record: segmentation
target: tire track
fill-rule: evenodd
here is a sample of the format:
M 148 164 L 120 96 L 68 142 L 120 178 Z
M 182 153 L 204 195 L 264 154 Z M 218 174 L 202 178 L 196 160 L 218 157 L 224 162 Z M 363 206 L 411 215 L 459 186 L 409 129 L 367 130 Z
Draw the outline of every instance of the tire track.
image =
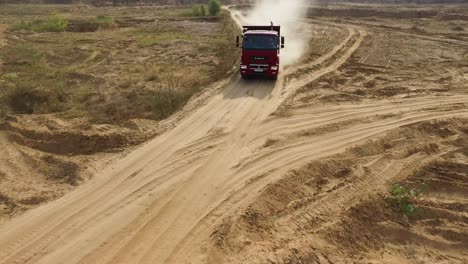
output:
M 347 106 L 334 109 L 316 108 L 309 113 L 300 113 L 288 120 L 269 117 L 283 101 L 300 88 L 328 73 L 335 71 L 348 60 L 364 39 L 366 32 L 360 29 L 350 28 L 348 37 L 329 53 L 306 65 L 301 69 L 331 61 L 326 65 L 290 82 L 285 88 L 283 75 L 276 83 L 262 80 L 246 82 L 236 78 L 222 91 L 210 99 L 206 104 L 187 116 L 172 130 L 149 142 L 103 172 L 101 176 L 89 182 L 63 198 L 29 212 L 2 227 L 0 231 L 0 263 L 167 263 L 202 262 L 206 261 L 202 246 L 208 244 L 210 232 L 222 219 L 252 202 L 259 191 L 268 184 L 278 179 L 286 172 L 312 159 L 332 154 L 403 125 L 436 118 L 468 115 L 467 110 L 440 111 L 417 113 L 422 107 L 453 103 L 453 98 L 427 98 L 405 101 L 398 105 L 393 102 L 362 106 Z M 278 135 L 291 133 L 309 128 L 348 120 L 354 117 L 393 113 L 402 109 L 408 110 L 399 118 L 391 118 L 353 126 L 330 134 L 297 141 L 280 148 L 258 150 L 258 144 L 268 134 Z
M 348 27 L 342 27 L 347 31 L 347 35 L 343 41 L 338 45 L 334 47 L 331 51 L 326 54 L 323 55 L 317 59 L 308 63 L 298 65 L 294 65 L 290 67 L 286 68 L 286 69 L 283 74 L 287 76 L 293 74 L 298 71 L 313 67 L 314 66 L 319 65 L 330 59 L 347 45 L 353 37 L 357 35 L 357 33 L 356 29 Z M 325 23 L 326 25 L 330 25 L 338 27 L 340 27 L 336 25 L 331 23 Z
M 330 57 L 333 57 L 341 52 L 344 53 L 331 63 L 331 64 L 311 73 L 296 79 L 292 80 L 288 83 L 288 88 L 283 91 L 281 103 L 287 98 L 291 96 L 299 89 L 327 74 L 336 70 L 347 61 L 358 48 L 361 44 L 367 34 L 367 32 L 361 29 L 358 29 L 358 36 L 357 40 L 353 43 L 351 47 L 347 48 L 342 48 L 335 51 L 335 53 L 331 54 Z

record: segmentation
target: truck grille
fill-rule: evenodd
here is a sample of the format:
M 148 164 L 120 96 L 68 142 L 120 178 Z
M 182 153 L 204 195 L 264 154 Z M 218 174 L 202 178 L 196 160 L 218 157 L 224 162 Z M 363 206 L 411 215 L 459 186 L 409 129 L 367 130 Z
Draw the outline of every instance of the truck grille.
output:
M 267 70 L 269 66 L 267 65 L 269 64 L 250 64 L 249 67 L 250 69 L 255 70 Z

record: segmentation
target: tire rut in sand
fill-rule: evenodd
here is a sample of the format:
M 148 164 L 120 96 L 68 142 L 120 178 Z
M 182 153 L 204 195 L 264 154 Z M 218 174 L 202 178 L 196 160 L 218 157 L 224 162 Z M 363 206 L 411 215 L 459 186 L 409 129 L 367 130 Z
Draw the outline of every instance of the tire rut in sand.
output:
M 432 114 L 405 118 L 396 122 L 390 122 L 387 120 L 375 122 L 374 126 L 368 125 L 370 131 L 366 132 L 362 129 L 357 129 L 353 134 L 346 130 L 340 131 L 341 137 L 333 134 L 328 135 L 329 141 L 321 139 L 312 139 L 309 146 L 300 144 L 283 153 L 273 153 L 273 156 L 261 155 L 261 160 L 253 161 L 250 166 L 241 167 L 237 166 L 237 171 L 233 177 L 229 177 L 230 182 L 226 183 L 225 195 L 219 204 L 214 207 L 210 214 L 205 217 L 199 227 L 193 230 L 191 234 L 192 239 L 196 240 L 202 238 L 210 230 L 214 223 L 221 224 L 220 220 L 228 218 L 239 210 L 241 210 L 250 203 L 255 203 L 257 194 L 261 189 L 278 180 L 289 170 L 297 167 L 311 160 L 336 153 L 338 153 L 347 147 L 355 145 L 368 139 L 382 134 L 391 129 L 397 128 L 403 125 L 431 119 L 449 117 L 457 114 L 443 112 L 438 115 Z M 183 244 L 175 254 L 190 251 L 190 246 Z M 459 114 L 462 116 L 468 116 L 468 112 L 462 110 Z M 335 143 L 331 143 L 332 138 Z M 383 126 L 382 123 L 388 123 Z M 193 253 L 196 255 L 201 253 Z
M 459 153 L 466 145 L 466 118 L 437 121 L 425 121 L 395 129 L 379 139 L 349 149 L 343 153 L 316 160 L 301 168 L 288 172 L 280 179 L 271 183 L 256 194 L 249 205 L 225 218 L 212 235 L 212 246 L 210 255 L 213 260 L 221 262 L 240 263 L 248 259 L 250 263 L 262 263 L 266 258 L 274 262 L 303 261 L 313 259 L 312 263 L 319 262 L 328 263 L 326 259 L 340 262 L 348 257 L 341 255 L 341 250 L 352 247 L 347 241 L 334 240 L 344 234 L 338 231 L 346 228 L 346 222 L 342 223 L 343 217 L 374 194 L 385 193 L 389 182 L 410 178 L 414 175 L 424 176 L 419 171 L 436 161 L 446 159 L 449 153 Z M 359 229 L 345 231 L 350 236 L 359 236 L 360 231 L 364 226 Z M 365 255 L 367 251 L 355 251 L 354 254 Z M 408 141 L 402 141 L 401 137 L 407 137 Z M 464 137 L 464 145 L 458 141 Z M 380 239 L 376 232 L 374 239 Z M 337 244 L 343 247 L 335 250 Z M 378 202 L 375 206 L 385 206 Z
M 155 140 L 154 146 L 158 146 L 158 149 L 150 146 L 127 157 L 127 162 L 132 160 L 134 169 L 123 166 L 123 170 L 116 177 L 102 178 L 102 186 L 83 186 L 81 192 L 75 193 L 78 197 L 82 195 L 87 198 L 77 201 L 71 198 L 69 203 L 56 203 L 56 217 L 43 217 L 43 225 L 38 220 L 34 225 L 24 224 L 34 230 L 22 236 L 15 232 L 19 243 L 9 243 L 10 248 L 4 247 L 2 259 L 5 263 L 19 259 L 21 262 L 52 261 L 59 259 L 81 241 L 93 241 L 91 247 L 80 248 L 80 254 L 67 255 L 68 261 L 78 260 L 86 254 L 90 259 L 95 254 L 104 259 L 113 259 L 114 247 L 120 241 L 130 241 L 127 239 L 118 239 L 121 230 L 131 230 L 121 235 L 133 238 L 128 246 L 137 246 L 139 234 L 152 234 L 144 231 L 155 228 L 151 241 L 159 233 L 164 236 L 169 248 L 172 242 L 166 237 L 181 233 L 174 225 L 174 221 L 182 213 L 188 216 L 197 214 L 192 207 L 185 211 L 157 210 L 157 208 L 186 208 L 183 204 L 189 203 L 195 199 L 181 200 L 181 193 L 197 194 L 190 189 L 200 189 L 197 180 L 213 174 L 203 171 L 197 172 L 196 163 L 210 171 L 213 162 L 223 165 L 222 160 L 215 156 L 220 152 L 231 153 L 230 148 L 241 131 L 228 137 L 227 142 L 222 141 L 208 151 L 213 153 L 206 155 L 196 149 L 191 155 L 197 160 L 192 164 L 187 164 L 187 160 L 176 157 L 184 153 L 183 146 L 187 146 L 190 151 L 193 142 L 201 143 L 202 136 L 218 126 L 228 130 L 237 129 L 231 124 L 239 124 L 242 129 L 248 126 L 256 119 L 246 119 L 245 116 L 263 114 L 262 108 L 256 105 L 260 99 L 271 93 L 273 83 L 261 81 L 247 85 L 241 81 L 234 84 L 233 88 L 229 88 L 191 118 L 202 121 L 194 122 L 189 119 L 179 127 L 168 133 L 172 134 Z M 146 196 L 145 192 L 156 193 L 160 196 L 164 194 L 164 188 L 178 196 L 171 195 L 163 207 L 163 200 Z M 122 219 L 104 232 L 86 232 L 87 227 L 109 226 L 109 220 Z M 149 243 L 143 243 L 144 247 L 138 251 L 143 262 L 147 258 L 153 259 L 152 255 L 147 255 L 154 247 Z M 143 222 L 130 222 L 140 215 L 145 216 L 146 208 L 154 209 L 150 218 L 141 217 Z M 109 246 L 110 251 L 106 251 L 106 244 L 102 244 L 113 235 L 117 238 Z M 225 112 L 236 116 L 228 118 L 212 108 L 225 108 Z M 160 144 L 172 136 L 181 140 L 174 145 L 173 141 L 166 144 Z M 124 261 L 127 257 L 140 258 L 133 255 L 120 256 L 116 255 L 114 259 Z M 189 127 L 203 122 L 206 128 L 202 129 Z M 171 252 L 158 244 L 161 255 Z M 97 194 L 85 195 L 95 189 L 101 189 Z M 89 251 L 89 249 L 101 244 L 102 248 Z M 5 242 L 15 240 L 11 237 L 3 237 Z M 179 223 L 180 228 L 189 227 L 184 223 Z M 167 155 L 157 157 L 158 153 L 164 153 Z M 169 153 L 172 152 L 176 155 L 173 159 Z M 167 228 L 161 225 L 161 221 L 166 223 Z M 146 226 L 141 231 L 138 226 Z M 112 255 L 97 254 L 107 252 Z M 154 163 L 162 165 L 147 166 Z M 255 105 L 254 111 L 248 110 Z M 245 111 L 233 111 L 240 108 Z M 207 142 L 208 147 L 214 142 Z M 111 175 L 116 173 L 109 169 Z M 265 89 L 257 89 L 259 85 Z M 181 206 L 173 206 L 177 202 Z M 164 175 L 163 170 L 168 170 Z M 118 215 L 128 218 L 124 219 Z M 120 196 L 112 195 L 116 193 Z
M 359 47 L 362 42 L 366 36 L 367 32 L 361 29 L 355 29 L 353 28 L 349 30 L 351 31 L 349 38 L 345 39 L 346 42 L 342 42 L 337 49 L 332 50 L 329 54 L 325 55 L 323 59 L 319 58 L 319 62 L 316 64 L 318 65 L 324 62 L 330 61 L 328 65 L 324 65 L 317 69 L 311 72 L 307 72 L 298 78 L 291 80 L 288 84 L 288 89 L 284 90 L 282 96 L 282 102 L 288 98 L 293 95 L 296 91 L 308 84 L 327 74 L 336 70 L 346 62 Z M 356 37 L 354 41 L 352 39 L 353 35 Z
M 37 212 L 30 213 L 42 219 L 32 224 L 20 219 L 18 223 L 26 230 L 23 234 L 16 232 L 3 233 L 3 243 L 8 243 L 9 247 L 4 247 L 2 258 L 5 263 L 18 258 L 22 261 L 38 260 L 44 257 L 36 252 L 42 252 L 47 255 L 46 259 L 52 260 L 52 256 L 61 259 L 61 255 L 70 249 L 70 244 L 78 242 L 71 242 L 64 246 L 58 243 L 50 244 L 51 240 L 60 241 L 59 237 L 64 239 L 68 236 L 76 236 L 76 241 L 84 239 L 95 242 L 82 249 L 82 253 L 75 256 L 77 258 L 99 244 L 107 237 L 102 235 L 99 240 L 91 234 L 83 232 L 83 227 L 89 225 L 98 226 L 104 224 L 100 219 L 104 219 L 117 215 L 123 215 L 127 212 L 136 215 L 141 214 L 130 207 L 139 200 L 128 199 L 129 195 L 137 195 L 142 191 L 141 187 L 150 189 L 152 184 L 147 183 L 154 182 L 151 171 L 156 172 L 160 169 L 149 164 L 164 163 L 166 159 L 162 157 L 150 158 L 158 153 L 170 153 L 181 147 L 185 142 L 189 142 L 201 136 L 213 127 L 219 127 L 232 129 L 232 125 L 222 123 L 236 124 L 240 126 L 231 138 L 231 143 L 223 144 L 226 148 L 225 152 L 231 154 L 231 147 L 241 148 L 246 146 L 247 141 L 236 146 L 238 137 L 244 137 L 245 132 L 249 132 L 249 127 L 269 114 L 279 102 L 279 89 L 274 90 L 272 85 L 263 81 L 247 83 L 237 80 L 221 94 L 222 98 L 218 96 L 190 118 L 182 121 L 179 127 L 130 155 L 122 163 L 131 164 L 124 166 L 118 165 L 107 170 L 102 178 L 90 185 L 84 186 L 79 191 L 68 196 L 61 201 L 50 205 L 47 215 Z M 179 138 L 183 141 L 171 147 L 168 143 L 158 144 L 172 137 L 172 140 Z M 116 225 L 108 232 L 119 232 L 127 222 Z M 112 198 L 103 203 L 100 202 L 114 193 L 119 193 L 121 198 Z M 237 116 L 228 118 L 219 112 Z M 212 116 L 222 118 L 213 123 Z M 243 109 L 251 111 L 244 112 L 248 116 L 242 116 Z M 129 205 L 119 206 L 124 200 Z M 256 104 L 265 97 L 261 105 Z M 191 131 L 196 131 L 196 135 L 190 135 Z M 173 180 L 166 184 L 177 184 Z M 224 104 L 227 99 L 231 106 Z M 119 176 L 110 178 L 115 173 Z M 238 152 L 238 157 L 244 154 Z M 94 194 L 87 195 L 89 191 Z M 170 251 L 160 252 L 166 254 Z M 243 153 L 250 152 L 246 149 Z M 82 198 L 77 201 L 78 196 Z M 159 177 L 164 182 L 164 178 Z
M 282 102 L 302 86 L 328 73 L 335 71 L 349 59 L 366 36 L 366 32 L 361 29 L 351 29 L 352 36 L 318 61 L 310 63 L 307 67 L 323 64 L 321 68 L 315 69 L 285 86 L 283 75 L 276 83 L 264 80 L 246 82 L 234 77 L 223 91 L 214 96 L 198 109 L 188 115 L 173 129 L 144 145 L 120 161 L 107 168 L 98 178 L 82 186 L 76 191 L 56 201 L 21 216 L 0 229 L 0 263 L 126 263 L 131 262 L 152 263 L 213 262 L 222 257 L 222 250 L 205 251 L 210 245 L 210 235 L 216 225 L 226 226 L 223 219 L 235 218 L 237 214 L 256 201 L 259 191 L 276 185 L 288 171 L 316 159 L 335 154 L 401 126 L 432 119 L 453 116 L 464 116 L 468 114 L 464 108 L 448 111 L 438 111 L 420 114 L 416 112 L 423 106 L 434 106 L 438 99 L 424 98 L 419 101 L 403 100 L 398 107 L 392 102 L 384 102 L 375 107 L 349 106 L 321 116 L 309 114 L 295 116 L 301 125 L 292 128 L 279 122 L 271 115 Z M 276 130 L 280 134 L 288 134 L 312 127 L 317 122 L 324 126 L 335 123 L 334 113 L 342 117 L 341 121 L 352 118 L 347 111 L 354 111 L 363 115 L 395 113 L 406 106 L 409 113 L 401 118 L 377 119 L 365 124 L 353 124 L 345 129 L 339 129 L 329 135 L 290 143 L 281 148 L 258 149 L 264 139 L 258 134 Z M 351 183 L 336 178 L 330 196 L 324 195 L 321 200 L 332 206 L 333 200 L 337 200 L 349 206 L 360 196 L 340 195 L 340 191 L 349 188 L 350 192 L 371 187 L 371 176 L 362 177 L 363 166 L 355 170 L 359 185 L 353 187 Z M 238 221 L 240 225 L 257 224 L 256 213 L 252 211 Z M 381 182 L 393 177 L 393 173 L 376 168 L 374 173 Z M 299 213 L 292 218 L 297 227 L 310 220 L 307 214 Z M 397 164 L 412 167 L 411 159 L 426 161 L 426 156 L 417 155 Z M 449 104 L 453 98 L 440 99 L 437 104 Z M 294 232 L 283 223 L 278 230 Z M 233 242 L 237 248 L 237 243 L 253 243 L 242 239 Z M 331 217 L 342 211 L 329 211 Z M 326 108 L 311 110 L 326 113 Z M 233 263 L 238 260 L 233 253 Z M 323 206 L 319 211 L 327 213 Z M 258 236 L 269 236 L 259 232 Z M 282 219 L 289 219 L 284 214 Z

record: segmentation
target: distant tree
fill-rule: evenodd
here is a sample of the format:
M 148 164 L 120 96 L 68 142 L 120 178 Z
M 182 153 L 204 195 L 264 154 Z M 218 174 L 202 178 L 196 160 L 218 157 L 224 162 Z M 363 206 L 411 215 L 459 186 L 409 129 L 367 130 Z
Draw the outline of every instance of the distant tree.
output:
M 208 5 L 208 10 L 210 15 L 214 16 L 216 15 L 220 12 L 221 8 L 221 4 L 219 0 L 209 0 Z

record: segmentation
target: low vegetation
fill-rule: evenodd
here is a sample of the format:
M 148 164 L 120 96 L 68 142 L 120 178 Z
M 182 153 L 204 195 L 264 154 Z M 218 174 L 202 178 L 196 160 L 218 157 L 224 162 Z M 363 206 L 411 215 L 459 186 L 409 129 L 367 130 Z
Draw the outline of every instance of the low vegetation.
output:
M 44 54 L 37 50 L 30 44 L 23 44 L 15 46 L 9 46 L 2 51 L 4 64 L 9 66 L 7 72 L 1 77 L 7 84 L 6 89 L 3 90 L 3 100 L 13 113 L 25 114 L 40 113 L 56 112 L 64 109 L 66 83 L 64 79 L 59 77 L 59 72 L 51 70 L 43 60 Z
M 209 0 L 208 5 L 209 14 L 213 16 L 213 15 L 217 15 L 220 12 L 221 8 L 221 4 L 219 0 Z
M 192 8 L 192 15 L 196 17 L 205 16 L 208 14 L 211 16 L 216 16 L 220 13 L 221 9 L 221 4 L 219 0 L 210 0 L 207 7 L 204 6 L 206 5 L 193 5 Z
M 417 199 L 422 195 L 427 192 L 429 186 L 425 183 L 413 188 L 408 187 L 402 184 L 393 184 L 390 189 L 389 192 L 390 195 L 385 200 L 390 204 L 396 207 L 400 210 L 407 215 L 411 215 L 416 213 L 417 208 L 415 204 Z
M 6 6 L 11 15 L 0 18 L 0 23 L 10 24 L 8 45 L 0 50 L 0 59 L 6 67 L 0 72 L 1 100 L 0 116 L 4 117 L 9 114 L 44 114 L 53 113 L 63 118 L 88 118 L 91 122 L 119 124 L 134 118 L 161 120 L 169 116 L 182 107 L 190 98 L 204 87 L 228 74 L 235 64 L 239 56 L 232 44 L 237 28 L 226 14 L 205 19 L 186 15 L 191 12 L 190 7 L 148 7 L 143 9 L 129 8 L 94 8 L 84 11 L 78 7 L 57 12 L 56 7 L 33 9 L 25 8 L 23 14 L 14 6 Z M 41 34 L 30 34 L 30 32 L 41 32 Z
M 11 30 L 25 30 L 37 32 L 62 32 L 66 30 L 68 25 L 68 21 L 64 18 L 58 15 L 50 15 L 45 19 L 40 19 L 29 22 L 26 22 L 22 20 L 19 22 L 14 24 L 11 28 Z
M 204 5 L 194 5 L 192 8 L 192 15 L 197 17 L 202 16 L 206 16 L 206 9 Z

